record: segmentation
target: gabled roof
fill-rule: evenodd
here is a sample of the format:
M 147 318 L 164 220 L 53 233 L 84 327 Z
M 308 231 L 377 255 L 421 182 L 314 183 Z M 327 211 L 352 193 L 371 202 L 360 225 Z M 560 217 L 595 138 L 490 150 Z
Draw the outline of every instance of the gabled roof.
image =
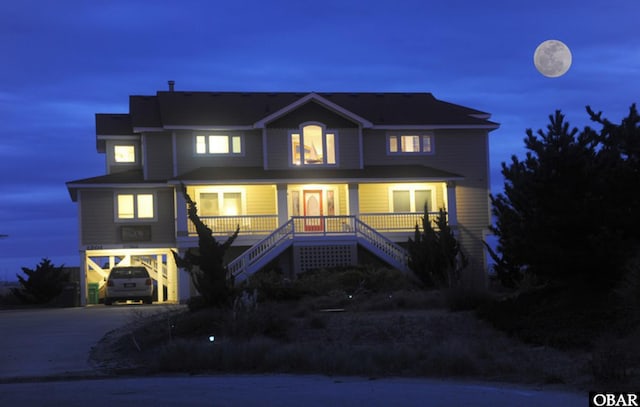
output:
M 359 124 L 363 127 L 372 127 L 372 123 L 368 120 L 338 105 L 315 93 L 310 93 L 288 105 L 254 123 L 254 127 L 259 128 L 263 128 L 267 124 L 279 118 L 301 106 L 312 101 L 328 108 L 338 114 Z
M 160 91 L 154 96 L 130 96 L 129 114 L 133 130 L 137 131 L 185 128 L 200 128 L 204 129 L 227 128 L 250 129 L 263 127 L 273 120 L 286 114 L 307 103 L 317 103 L 336 113 L 365 127 L 383 128 L 406 126 L 495 129 L 499 125 L 488 120 L 491 114 L 462 106 L 438 100 L 430 93 L 402 93 L 340 92 L 336 93 L 320 92 L 200 92 Z M 108 124 L 96 121 L 97 134 L 104 134 L 108 129 Z

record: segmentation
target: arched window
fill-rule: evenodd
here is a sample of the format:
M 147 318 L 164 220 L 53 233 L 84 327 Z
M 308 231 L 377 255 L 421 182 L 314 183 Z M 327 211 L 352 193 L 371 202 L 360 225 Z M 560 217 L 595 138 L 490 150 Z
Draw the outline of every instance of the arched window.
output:
M 291 164 L 298 166 L 303 165 L 336 165 L 336 135 L 332 132 L 327 132 L 323 125 L 316 124 L 303 124 L 298 132 L 290 133 Z

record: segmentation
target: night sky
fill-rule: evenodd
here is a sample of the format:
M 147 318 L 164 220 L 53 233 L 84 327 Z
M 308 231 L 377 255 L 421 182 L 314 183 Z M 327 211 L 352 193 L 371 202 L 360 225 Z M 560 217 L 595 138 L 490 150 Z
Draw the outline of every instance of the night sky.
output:
M 69 266 L 79 265 L 77 206 L 70 199 L 64 182 L 105 174 L 104 156 L 96 153 L 94 113 L 127 113 L 129 94 L 150 94 L 167 89 L 167 80 L 175 80 L 177 91 L 278 91 L 431 92 L 439 99 L 492 113 L 501 128 L 491 133 L 491 167 L 493 192 L 501 191 L 500 163 L 514 154 L 522 156 L 526 128 L 545 128 L 550 114 L 560 108 L 571 124 L 581 128 L 590 123 L 584 106 L 589 105 L 616 123 L 627 114 L 630 104 L 640 101 L 640 0 L 597 2 L 550 0 L 528 1 L 402 1 L 264 1 L 169 1 L 113 0 L 102 2 L 79 0 L 4 1 L 0 7 L 0 169 L 2 176 L 0 207 L 0 235 L 10 235 L 0 241 L 0 280 L 13 280 L 22 266 L 33 268 L 44 257 Z M 537 72 L 533 63 L 533 50 L 547 38 L 563 41 L 571 50 L 574 62 L 566 75 L 549 79 Z

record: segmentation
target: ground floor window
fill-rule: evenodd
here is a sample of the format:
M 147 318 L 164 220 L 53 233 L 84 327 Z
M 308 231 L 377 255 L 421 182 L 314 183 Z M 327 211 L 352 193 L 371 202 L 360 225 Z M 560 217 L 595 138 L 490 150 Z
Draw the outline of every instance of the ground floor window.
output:
M 390 200 L 391 206 L 390 211 L 395 213 L 404 212 L 422 212 L 426 206 L 428 211 L 433 211 L 433 204 L 432 191 L 429 189 L 417 189 L 392 189 L 390 192 L 391 195 Z

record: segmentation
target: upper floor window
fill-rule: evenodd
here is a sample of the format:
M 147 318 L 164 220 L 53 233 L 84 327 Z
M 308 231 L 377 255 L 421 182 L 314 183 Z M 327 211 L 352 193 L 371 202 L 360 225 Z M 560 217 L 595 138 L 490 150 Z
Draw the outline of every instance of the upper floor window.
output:
M 116 216 L 118 220 L 138 220 L 155 219 L 154 194 L 150 193 L 120 193 L 116 195 Z
M 135 163 L 136 159 L 135 146 L 131 145 L 114 145 L 114 159 L 116 163 Z
M 197 135 L 195 138 L 195 148 L 196 154 L 202 155 L 207 154 L 225 155 L 226 154 L 242 154 L 242 139 L 240 135 L 208 134 L 210 135 Z
M 391 154 L 428 154 L 433 153 L 433 134 L 393 134 L 388 136 L 387 151 Z
M 325 127 L 315 124 L 308 124 L 301 127 L 300 132 L 290 133 L 290 138 L 291 164 L 298 166 L 301 165 L 336 165 L 336 134 L 332 132 L 326 132 Z

